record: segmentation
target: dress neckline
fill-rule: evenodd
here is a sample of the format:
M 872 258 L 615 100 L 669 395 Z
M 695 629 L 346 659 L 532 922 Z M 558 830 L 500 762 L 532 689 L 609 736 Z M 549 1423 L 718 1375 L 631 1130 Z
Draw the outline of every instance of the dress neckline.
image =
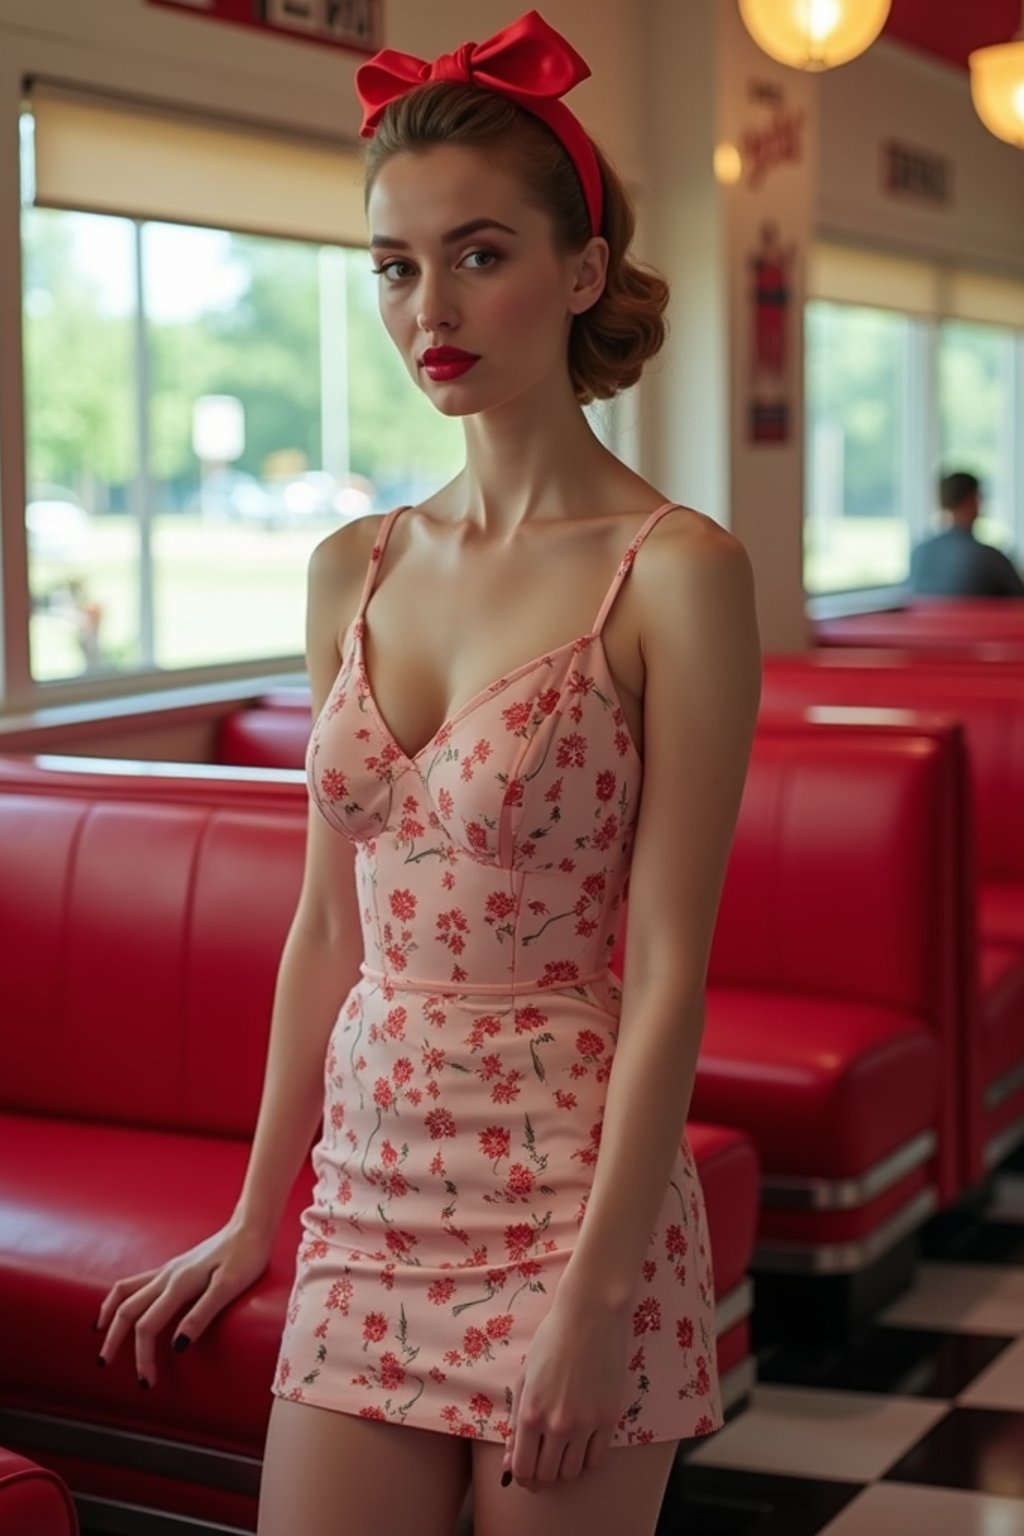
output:
M 623 715 L 622 728 L 635 761 L 642 766 L 642 757 L 629 729 L 600 634 L 591 632 L 548 650 L 504 673 L 484 687 L 444 720 L 427 742 L 414 754 L 407 753 L 384 718 L 377 700 L 367 666 L 362 641 L 363 625 L 361 620 L 355 625 L 350 646 L 355 655 L 366 699 L 380 729 L 406 766 L 416 768 L 429 752 L 440 750 L 445 744 L 452 730 L 485 702 L 544 663 L 570 652 L 581 653 L 595 644 L 605 672 L 605 685 L 613 703 Z
M 592 629 L 513 667 L 480 689 L 458 709 L 448 714 L 425 744 L 413 754 L 405 750 L 383 716 L 368 669 L 364 645 L 365 611 L 374 587 L 393 524 L 408 504 L 393 509 L 382 522 L 367 571 L 348 650 L 355 653 L 364 692 L 379 727 L 404 764 L 415 769 L 431 749 L 437 750 L 459 722 L 488 699 L 542 664 L 569 652 L 585 650 L 595 644 L 603 666 L 609 694 L 623 718 L 623 727 L 633 756 L 641 767 L 643 759 L 628 728 L 603 641 L 603 627 L 620 585 L 646 535 L 664 513 L 680 505 L 666 500 L 648 514 L 618 562 L 601 604 Z

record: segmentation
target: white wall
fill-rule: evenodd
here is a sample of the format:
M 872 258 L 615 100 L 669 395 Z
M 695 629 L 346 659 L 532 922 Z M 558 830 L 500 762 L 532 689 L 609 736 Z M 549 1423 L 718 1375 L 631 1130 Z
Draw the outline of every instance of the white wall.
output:
M 900 45 L 881 41 L 861 58 L 818 79 L 820 142 L 815 221 L 822 231 L 867 243 L 974 262 L 1024 278 L 1024 154 L 994 137 L 983 125 L 972 105 L 967 72 L 916 53 Z M 952 197 L 946 205 L 932 208 L 884 192 L 880 167 L 881 144 L 891 138 L 948 159 L 952 175 Z

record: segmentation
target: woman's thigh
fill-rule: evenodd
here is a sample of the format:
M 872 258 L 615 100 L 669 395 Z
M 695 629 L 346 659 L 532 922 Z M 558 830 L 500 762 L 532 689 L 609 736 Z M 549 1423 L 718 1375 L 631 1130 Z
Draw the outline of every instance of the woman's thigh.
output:
M 527 1530 L 531 1536 L 575 1536 L 576 1531 L 591 1536 L 654 1536 L 678 1441 L 666 1441 L 609 1448 L 600 1467 L 584 1470 L 573 1482 L 557 1482 L 539 1491 L 526 1490 L 513 1481 L 507 1488 L 500 1485 L 504 1448 L 499 1442 L 473 1441 L 473 1536 L 520 1536 Z
M 259 1505 L 257 1536 L 378 1536 L 452 1536 L 471 1476 L 469 1441 L 448 1434 L 369 1419 L 274 1396 L 265 1446 Z

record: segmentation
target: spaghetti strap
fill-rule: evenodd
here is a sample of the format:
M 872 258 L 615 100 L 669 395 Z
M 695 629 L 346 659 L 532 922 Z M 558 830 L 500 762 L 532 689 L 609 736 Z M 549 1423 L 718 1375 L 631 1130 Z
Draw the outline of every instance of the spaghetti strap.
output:
M 677 508 L 680 504 L 668 501 L 652 511 L 642 525 L 625 552 L 620 562 L 600 608 L 592 630 L 593 635 L 599 635 L 622 582 L 631 567 L 637 552 L 651 529 L 667 511 Z
M 366 607 L 375 585 L 392 526 L 402 511 L 406 510 L 406 504 L 393 509 L 385 515 L 379 527 L 365 575 L 361 596 L 355 617 L 357 621 L 362 619 Z

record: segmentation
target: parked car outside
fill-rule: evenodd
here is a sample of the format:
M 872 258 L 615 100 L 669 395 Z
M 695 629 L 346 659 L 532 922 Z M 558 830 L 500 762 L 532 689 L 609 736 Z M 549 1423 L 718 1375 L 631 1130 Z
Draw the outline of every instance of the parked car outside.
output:
M 25 516 L 29 557 L 31 563 L 42 562 L 80 569 L 84 567 L 89 551 L 91 524 L 89 514 L 75 493 L 65 487 L 50 483 L 36 483 L 30 489 Z

